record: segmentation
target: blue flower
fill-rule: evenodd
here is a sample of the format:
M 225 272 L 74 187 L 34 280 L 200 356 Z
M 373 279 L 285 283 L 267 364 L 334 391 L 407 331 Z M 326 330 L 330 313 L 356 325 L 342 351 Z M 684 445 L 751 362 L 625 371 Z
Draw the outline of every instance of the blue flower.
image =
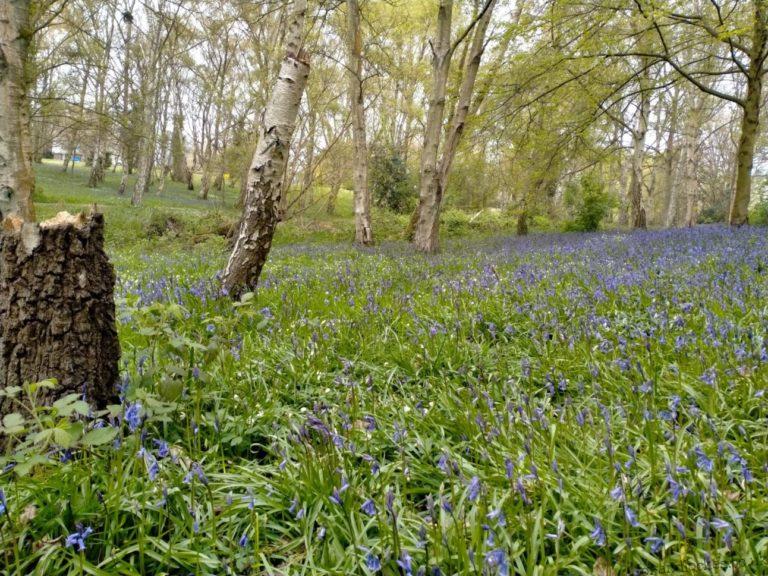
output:
M 166 441 L 162 440 L 155 439 L 154 442 L 158 449 L 157 454 L 160 459 L 164 459 L 170 455 L 170 451 L 169 446 Z
M 141 425 L 142 419 L 142 407 L 141 403 L 137 401 L 133 404 L 129 405 L 126 409 L 124 418 L 128 425 L 131 432 L 135 432 Z
M 369 516 L 374 516 L 376 513 L 376 507 L 374 501 L 371 499 L 369 499 L 363 503 L 361 507 L 362 511 Z
M 5 494 L 3 489 L 0 488 L 0 516 L 1 516 L 7 512 L 7 503 Z
M 480 481 L 478 477 L 474 476 L 469 483 L 468 488 L 467 497 L 470 502 L 476 501 L 479 496 L 481 487 Z
M 605 531 L 599 519 L 595 518 L 593 531 L 590 533 L 590 537 L 597 546 L 601 547 L 605 546 L 607 540 Z
M 406 576 L 412 576 L 413 572 L 412 563 L 412 559 L 407 551 L 403 551 L 399 560 L 397 560 L 397 564 L 404 572 Z
M 369 570 L 373 572 L 377 572 L 381 570 L 381 563 L 378 557 L 371 552 L 368 552 L 366 556 L 365 561 L 366 566 Z
M 499 576 L 508 576 L 509 570 L 504 550 L 500 548 L 487 552 L 485 559 L 486 564 L 489 568 L 491 573 L 495 573 Z
M 699 470 L 709 473 L 713 472 L 714 466 L 713 460 L 708 457 L 703 451 L 701 447 L 697 446 L 694 450 L 696 457 L 696 464 Z
M 85 541 L 94 530 L 90 527 L 84 527 L 80 524 L 78 524 L 75 532 L 67 536 L 65 543 L 65 547 L 77 547 L 77 550 L 81 552 L 85 551 Z
M 636 513 L 628 506 L 625 506 L 624 510 L 625 512 L 625 517 L 627 521 L 632 527 L 636 528 L 640 526 Z
M 663 547 L 665 543 L 663 538 L 657 537 L 648 537 L 644 539 L 645 543 L 650 545 L 650 549 L 651 553 L 655 555 L 659 553 Z
M 249 540 L 248 536 L 246 532 L 244 532 L 240 538 L 238 542 L 239 546 L 242 548 L 244 548 L 248 546 Z
M 190 469 L 185 476 L 183 480 L 184 484 L 189 484 L 192 482 L 193 478 L 197 477 L 202 484 L 207 485 L 208 481 L 201 466 L 197 462 L 193 462 Z

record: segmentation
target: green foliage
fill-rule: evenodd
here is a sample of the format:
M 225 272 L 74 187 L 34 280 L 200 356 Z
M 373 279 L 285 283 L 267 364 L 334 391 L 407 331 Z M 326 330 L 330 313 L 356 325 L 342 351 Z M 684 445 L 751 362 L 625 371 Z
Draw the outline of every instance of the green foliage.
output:
M 569 183 L 566 192 L 566 202 L 573 210 L 573 219 L 566 224 L 566 231 L 593 232 L 599 230 L 602 222 L 609 213 L 614 204 L 614 198 L 606 192 L 601 181 L 595 175 L 586 175 L 576 182 Z
M 382 148 L 377 148 L 372 155 L 370 160 L 369 177 L 372 195 L 375 202 L 378 206 L 386 208 L 398 214 L 405 214 L 415 207 L 415 197 L 414 186 L 406 164 L 402 157 L 397 152 Z
M 768 199 L 759 202 L 754 208 L 750 216 L 750 223 L 757 226 L 768 226 Z

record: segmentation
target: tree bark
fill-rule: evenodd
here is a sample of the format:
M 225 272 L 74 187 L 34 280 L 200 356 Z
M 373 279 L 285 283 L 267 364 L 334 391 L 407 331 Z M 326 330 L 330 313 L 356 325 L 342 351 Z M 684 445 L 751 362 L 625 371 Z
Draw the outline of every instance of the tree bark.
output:
M 235 298 L 245 291 L 255 289 L 261 272 L 271 248 L 273 236 L 279 219 L 286 163 L 300 105 L 310 71 L 308 56 L 301 47 L 307 8 L 307 0 L 296 0 L 286 36 L 287 52 L 270 99 L 266 107 L 257 147 L 250 169 L 244 211 L 235 245 L 224 274 L 223 286 Z
M 682 184 L 683 197 L 686 201 L 685 226 L 692 227 L 697 223 L 698 213 L 698 191 L 699 185 L 696 172 L 699 161 L 700 153 L 699 140 L 701 135 L 702 117 L 705 100 L 701 94 L 693 94 L 693 100 L 689 106 L 689 112 L 686 121 L 683 146 L 684 146 L 684 158 Z
M 29 86 L 28 71 L 28 55 L 32 32 L 30 28 L 30 0 L 4 0 L 0 5 L 0 212 L 16 214 L 27 221 L 34 221 L 35 213 L 32 196 L 36 184 L 31 162 L 30 109 L 27 91 Z
M 355 243 L 363 245 L 373 244 L 373 238 L 371 218 L 371 199 L 368 178 L 368 152 L 364 103 L 362 53 L 362 37 L 359 5 L 357 0 L 347 0 L 348 18 L 348 60 L 349 94 L 352 110 L 353 141 L 355 150 L 353 171 L 354 189 Z
M 737 181 L 730 207 L 729 222 L 731 226 L 740 226 L 748 224 L 752 182 L 752 173 L 760 120 L 760 111 L 762 95 L 762 75 L 759 71 L 747 80 L 747 96 L 744 103 L 741 130 L 741 136 L 737 156 Z
M 669 130 L 666 145 L 666 151 L 664 171 L 664 178 L 666 191 L 665 196 L 665 203 L 662 216 L 665 229 L 673 227 L 676 219 L 677 207 L 677 192 L 675 178 L 675 161 L 677 154 L 677 135 L 679 115 L 679 95 L 680 91 L 678 86 L 675 90 L 672 96 L 671 108 L 669 114 Z
M 630 212 L 633 229 L 647 229 L 646 212 L 643 206 L 643 174 L 646 138 L 648 129 L 648 118 L 650 110 L 650 99 L 647 89 L 648 66 L 644 63 L 644 70 L 640 75 L 640 84 L 639 105 L 637 123 L 633 133 L 633 150 L 629 194 Z
M 104 251 L 104 218 L 99 214 L 72 216 L 63 212 L 55 218 L 39 225 L 12 216 L 4 220 L 0 232 L 0 389 L 55 378 L 59 385 L 52 391 L 44 390 L 46 402 L 71 393 L 84 394 L 87 400 L 100 408 L 114 400 L 119 375 L 118 366 L 120 351 L 115 321 L 114 287 L 115 273 Z M 14 410 L 7 400 L 0 400 L 0 415 Z
M 439 223 L 441 203 L 451 169 L 471 108 L 475 84 L 485 48 L 485 39 L 495 5 L 495 0 L 488 2 L 476 22 L 471 48 L 468 52 L 468 60 L 462 78 L 456 108 L 452 110 L 450 125 L 441 157 L 439 157 L 446 103 L 447 86 L 455 45 L 451 47 L 451 30 L 453 1 L 441 0 L 438 16 L 438 33 L 433 55 L 433 88 L 425 133 L 420 176 L 419 197 L 413 240 L 416 250 L 434 254 L 439 248 Z

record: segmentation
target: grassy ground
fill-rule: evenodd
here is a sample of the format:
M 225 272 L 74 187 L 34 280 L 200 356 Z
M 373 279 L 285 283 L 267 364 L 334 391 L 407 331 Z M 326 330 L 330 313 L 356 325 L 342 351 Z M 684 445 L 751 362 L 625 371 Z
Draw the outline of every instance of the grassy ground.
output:
M 3 422 L 9 441 L 0 479 L 0 575 L 314 574 L 409 575 L 765 574 L 768 549 L 768 237 L 760 230 L 718 228 L 631 234 L 558 235 L 452 241 L 439 257 L 416 256 L 401 242 L 360 250 L 344 244 L 282 242 L 274 251 L 258 293 L 237 304 L 222 295 L 216 276 L 227 256 L 222 243 L 188 244 L 188 236 L 132 241 L 124 226 L 138 232 L 152 205 L 133 213 L 112 191 L 85 193 L 77 187 L 63 195 L 84 205 L 99 196 L 114 230 L 110 245 L 119 271 L 118 303 L 124 372 L 120 403 L 96 415 L 75 396 L 50 409 L 34 407 L 34 388 L 19 392 L 19 413 Z M 148 198 L 162 208 L 206 215 L 205 207 L 189 196 L 184 203 Z M 41 213 L 70 204 L 58 200 L 41 206 Z

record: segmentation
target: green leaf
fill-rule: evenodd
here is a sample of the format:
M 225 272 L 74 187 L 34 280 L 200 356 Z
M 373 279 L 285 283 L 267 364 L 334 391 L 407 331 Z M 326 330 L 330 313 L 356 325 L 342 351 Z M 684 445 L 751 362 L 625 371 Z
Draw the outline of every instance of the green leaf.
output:
M 118 434 L 118 429 L 110 427 L 102 427 L 104 428 L 94 429 L 85 434 L 82 440 L 82 443 L 87 446 L 100 446 L 112 442 Z
M 25 421 L 22 415 L 18 413 L 12 413 L 6 415 L 3 419 L 3 431 L 7 434 L 14 435 L 24 431 Z
M 50 465 L 54 463 L 47 457 L 43 455 L 35 454 L 25 461 L 20 463 L 14 468 L 14 472 L 17 476 L 22 477 L 27 476 L 36 465 Z

